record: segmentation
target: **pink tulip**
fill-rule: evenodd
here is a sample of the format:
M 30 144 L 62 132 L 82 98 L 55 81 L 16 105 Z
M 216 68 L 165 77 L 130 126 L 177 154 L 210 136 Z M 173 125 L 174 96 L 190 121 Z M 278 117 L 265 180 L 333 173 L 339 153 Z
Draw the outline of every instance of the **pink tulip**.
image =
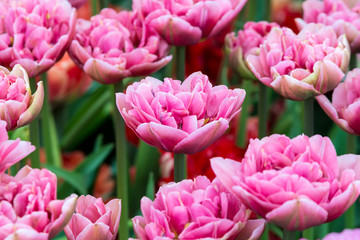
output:
M 0 120 L 0 174 L 2 173 L 11 166 L 18 162 L 36 149 L 35 148 L 30 142 L 23 141 L 20 141 L 20 139 L 14 140 L 8 140 L 8 136 L 6 128 L 6 124 L 7 125 L 5 121 Z
M 6 174 L 1 174 L 0 187 L 0 239 L 29 239 L 33 240 L 42 239 L 51 239 L 57 235 L 65 226 L 69 221 L 75 208 L 77 196 L 74 194 L 64 200 L 56 200 L 56 188 L 57 180 L 55 175 L 46 169 L 35 169 L 25 166 L 13 177 Z
M 307 23 L 322 23 L 329 26 L 332 26 L 338 36 L 345 34 L 350 44 L 351 50 L 354 54 L 360 51 L 360 21 L 359 17 L 360 3 L 354 1 L 336 0 L 326 0 L 322 1 L 316 0 L 308 0 L 303 2 L 304 20 L 298 20 L 298 24 L 301 28 Z
M 202 39 L 213 37 L 226 27 L 237 15 L 241 11 L 247 0 L 215 0 L 193 1 L 179 1 L 171 0 L 167 1 L 163 0 L 133 0 L 133 9 L 139 11 L 148 23 L 160 33 L 166 40 L 169 44 L 181 46 L 196 44 Z
M 320 105 L 327 114 L 340 128 L 349 133 L 352 134 L 360 135 L 360 69 L 356 68 L 348 73 L 346 77 L 344 82 L 341 83 L 334 89 L 332 99 L 332 104 L 329 100 L 325 95 L 323 95 L 316 97 L 317 100 Z
M 331 233 L 325 236 L 322 240 L 356 240 L 360 239 L 360 229 L 346 229 L 340 233 Z
M 143 140 L 147 143 L 163 150 L 178 153 L 193 154 L 205 149 L 219 138 L 229 128 L 229 122 L 240 110 L 241 105 L 245 97 L 245 91 L 241 89 L 230 90 L 224 85 L 212 87 L 208 77 L 199 72 L 191 74 L 182 84 L 177 80 L 173 80 L 165 77 L 164 82 L 149 76 L 140 82 L 136 82 L 127 88 L 126 93 L 116 93 L 116 100 L 118 108 L 127 125 Z
M 291 29 L 285 28 L 275 28 L 268 34 L 265 42 L 260 47 L 258 54 L 249 54 L 246 59 L 249 67 L 256 77 L 265 85 L 272 88 L 278 93 L 286 98 L 299 101 L 322 94 L 334 89 L 339 83 L 343 77 L 349 63 L 350 53 L 348 43 L 344 35 L 337 38 L 335 33 L 331 27 L 326 27 L 321 24 L 308 24 L 296 35 Z
M 23 126 L 33 121 L 37 116 L 40 112 L 42 107 L 44 95 L 43 84 L 39 81 L 37 90 L 32 96 L 31 93 L 28 76 L 24 68 L 23 68 L 18 64 L 14 66 L 14 67 L 10 73 L 6 68 L 0 66 L 0 119 L 7 122 L 7 130 L 12 130 Z
M 69 223 L 65 228 L 64 231 L 66 235 L 69 240 L 114 240 L 117 234 L 119 225 L 121 210 L 121 200 L 115 198 L 105 205 L 101 198 L 96 198 L 90 195 L 85 196 L 80 196 L 77 202 L 76 208 L 76 212 L 71 219 Z
M 13 67 L 17 64 L 22 65 L 25 69 L 30 77 L 34 77 L 47 71 L 56 61 L 60 59 L 67 48 L 73 34 L 76 20 L 76 13 L 74 8 L 72 8 L 69 2 L 61 0 L 19 0 L 15 1 L 6 1 L 0 5 L 0 65 L 8 67 Z
M 111 9 L 103 9 L 100 14 L 92 17 L 90 22 L 79 18 L 77 22 L 75 38 L 72 42 L 69 50 L 70 55 L 77 65 L 81 68 L 94 79 L 102 83 L 109 84 L 117 83 L 126 77 L 135 76 L 148 75 L 156 71 L 164 66 L 171 60 L 172 56 L 166 56 L 169 47 L 165 41 L 161 39 L 159 35 L 142 21 L 136 12 L 132 12 L 122 11 L 118 13 Z
M 222 186 L 218 180 L 211 182 L 204 176 L 200 176 L 192 180 L 184 180 L 178 183 L 172 183 L 162 186 L 157 193 L 154 202 L 144 196 L 141 201 L 141 209 L 143 216 L 137 216 L 133 218 L 133 224 L 135 232 L 138 238 L 142 240 L 165 239 L 177 239 L 181 240 L 190 239 L 252 239 L 258 239 L 261 235 L 265 226 L 265 222 L 263 219 L 249 220 L 250 211 L 239 201 Z
M 287 230 L 302 230 L 334 220 L 346 211 L 356 200 L 360 193 L 360 156 L 348 154 L 337 157 L 335 149 L 329 138 L 318 135 L 309 138 L 303 135 L 290 139 L 283 135 L 272 135 L 261 140 L 255 139 L 251 141 L 242 163 L 229 159 L 215 158 L 211 159 L 212 168 L 222 184 L 252 210 L 269 222 L 274 223 Z
M 238 36 L 236 36 L 234 32 L 227 34 L 225 40 L 226 52 L 229 58 L 229 65 L 241 76 L 247 79 L 257 79 L 248 68 L 245 60 L 248 54 L 258 54 L 260 45 L 263 43 L 266 37 L 274 27 L 281 27 L 276 23 L 269 23 L 265 21 L 259 22 L 246 22 L 243 30 L 238 31 Z

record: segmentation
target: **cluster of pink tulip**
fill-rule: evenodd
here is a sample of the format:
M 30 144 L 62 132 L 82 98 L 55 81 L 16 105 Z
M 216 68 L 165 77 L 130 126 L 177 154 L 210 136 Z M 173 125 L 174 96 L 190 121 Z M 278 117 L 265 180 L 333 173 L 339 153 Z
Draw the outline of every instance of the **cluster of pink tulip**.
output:
M 126 125 L 144 142 L 161 150 L 174 153 L 174 172 L 181 178 L 160 187 L 153 200 L 147 197 L 141 199 L 141 216 L 135 216 L 132 220 L 135 238 L 144 240 L 161 239 L 260 239 L 269 224 L 275 225 L 284 231 L 284 239 L 294 239 L 295 231 L 304 231 L 337 219 L 356 202 L 360 194 L 360 156 L 354 152 L 338 156 L 330 138 L 311 134 L 290 138 L 284 135 L 275 134 L 259 139 L 251 139 L 241 162 L 217 157 L 208 160 L 216 176 L 213 181 L 204 176 L 188 179 L 180 173 L 186 171 L 186 154 L 195 154 L 206 149 L 224 135 L 233 119 L 241 112 L 247 92 L 243 89 L 212 84 L 208 76 L 198 71 L 180 80 L 166 77 L 162 80 L 149 76 L 174 60 L 169 51 L 172 46 L 180 47 L 194 44 L 218 34 L 233 20 L 244 7 L 246 0 L 215 0 L 193 1 L 133 0 L 132 11 L 116 11 L 106 7 L 89 20 L 77 19 L 75 7 L 81 6 L 85 1 L 49 0 L 11 0 L 0 3 L 0 239 L 54 239 L 62 230 L 70 240 L 115 240 L 119 231 L 121 239 L 128 237 L 128 200 L 126 195 L 121 195 L 105 204 L 101 198 L 72 194 L 63 200 L 57 199 L 57 176 L 49 170 L 21 166 L 20 161 L 40 147 L 19 139 L 10 140 L 8 132 L 33 123 L 46 103 L 47 92 L 58 102 L 81 93 L 90 86 L 89 77 L 103 84 L 113 84 L 116 91 L 112 95 L 117 108 L 114 112 L 115 119 L 121 115 Z M 243 30 L 228 34 L 224 40 L 230 67 L 240 76 L 267 86 L 286 99 L 303 102 L 315 98 L 327 115 L 342 129 L 351 135 L 360 135 L 360 69 L 356 68 L 346 74 L 352 54 L 360 52 L 360 3 L 338 0 L 308 0 L 303 3 L 304 18 L 298 20 L 299 32 L 266 21 L 245 23 Z M 77 82 L 72 84 L 56 80 L 56 75 L 60 75 L 75 64 L 87 75 L 76 75 Z M 119 170 L 116 178 L 127 177 L 126 151 L 116 163 Z M 359 236 L 359 230 L 346 230 L 342 233 L 328 235 L 325 240 Z M 42 81 L 38 81 L 36 92 L 33 84 L 36 78 L 48 70 L 53 92 Z M 118 91 L 125 78 L 147 76 L 129 85 L 123 93 Z M 65 66 L 53 67 L 67 51 L 72 61 Z M 115 121 L 116 141 L 119 141 L 117 129 L 124 130 L 125 126 Z M 331 102 L 324 94 L 333 91 Z M 126 182 L 117 188 L 126 192 Z M 182 64 L 177 57 L 175 68 Z M 126 143 L 116 149 L 118 154 Z

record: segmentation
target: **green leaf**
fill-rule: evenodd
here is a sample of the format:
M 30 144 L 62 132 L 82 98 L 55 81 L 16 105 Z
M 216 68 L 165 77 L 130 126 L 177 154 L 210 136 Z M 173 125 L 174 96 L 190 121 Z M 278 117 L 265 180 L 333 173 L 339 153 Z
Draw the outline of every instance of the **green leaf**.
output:
M 154 200 L 155 192 L 155 181 L 153 172 L 150 172 L 146 188 L 146 195 L 149 199 Z
M 87 192 L 86 188 L 86 184 L 85 179 L 86 179 L 85 175 L 74 172 L 75 171 L 71 172 L 66 170 L 52 165 L 44 164 L 44 167 L 53 172 L 58 178 L 62 178 L 63 179 L 67 182 L 73 187 L 77 190 L 78 190 L 80 194 L 85 195 Z
M 101 147 L 97 150 L 88 155 L 85 160 L 76 167 L 75 172 L 77 172 L 83 174 L 88 174 L 94 172 L 108 156 L 113 149 L 114 147 L 115 146 L 111 143 Z

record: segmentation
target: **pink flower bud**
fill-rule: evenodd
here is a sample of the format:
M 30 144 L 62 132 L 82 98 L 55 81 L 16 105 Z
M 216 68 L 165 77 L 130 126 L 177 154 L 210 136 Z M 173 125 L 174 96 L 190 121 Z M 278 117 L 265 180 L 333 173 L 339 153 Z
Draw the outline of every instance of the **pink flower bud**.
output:
M 10 130 L 21 127 L 29 123 L 35 119 L 40 112 L 42 107 L 44 95 L 43 84 L 39 81 L 37 91 L 31 96 L 31 92 L 28 76 L 24 68 L 17 64 L 10 73 L 6 68 L 0 66 L 0 118 L 1 119 L 7 122 L 7 129 Z

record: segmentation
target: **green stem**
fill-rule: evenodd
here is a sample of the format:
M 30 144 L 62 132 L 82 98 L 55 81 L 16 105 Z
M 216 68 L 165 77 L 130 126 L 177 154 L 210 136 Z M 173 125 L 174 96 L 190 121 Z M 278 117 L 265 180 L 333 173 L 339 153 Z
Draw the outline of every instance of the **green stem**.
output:
M 296 231 L 292 231 L 284 230 L 283 240 L 295 240 L 296 236 Z M 311 240 L 310 238 L 309 240 Z
M 357 59 L 356 54 L 351 54 L 351 56 L 349 66 L 350 70 L 352 70 L 356 68 L 357 66 Z
M 312 96 L 304 101 L 304 134 L 308 136 L 312 136 L 314 133 L 314 99 Z
M 267 134 L 267 88 L 264 84 L 260 83 L 259 84 L 259 100 L 258 107 L 259 115 L 258 113 L 259 119 L 258 133 L 259 139 L 260 139 L 266 136 Z
M 176 79 L 181 80 L 179 81 L 184 81 L 185 77 L 185 61 L 186 47 L 184 46 L 177 46 L 176 49 Z
M 98 0 L 92 0 L 92 14 L 93 16 L 98 14 L 99 13 L 98 4 Z
M 321 239 L 325 237 L 329 232 L 330 228 L 330 223 L 325 223 L 319 226 L 315 227 L 316 237 L 315 235 L 316 239 Z M 333 229 L 332 230 L 333 232 Z
M 48 82 L 46 78 L 46 73 L 41 75 L 41 79 L 44 85 L 44 100 L 42 109 L 41 113 L 42 131 L 47 162 L 55 166 L 60 167 L 61 165 L 61 153 L 58 138 L 54 117 L 52 113 L 51 106 L 49 99 L 49 93 Z
M 116 93 L 123 92 L 123 84 L 121 80 L 120 82 L 113 85 L 113 101 L 114 105 L 113 114 L 113 121 L 115 133 L 116 159 L 117 181 L 117 196 L 121 201 L 122 206 L 121 217 L 121 223 L 127 223 L 129 219 L 128 204 L 128 173 L 127 150 L 127 145 L 125 135 L 125 123 L 120 114 L 117 108 L 116 103 Z M 126 224 L 120 224 L 119 229 L 119 239 L 128 239 L 129 235 L 128 229 Z
M 174 180 L 175 182 L 179 182 L 182 180 L 187 178 L 187 168 L 186 155 L 184 154 L 174 154 Z
M 218 82 L 219 82 L 223 85 L 227 86 L 231 86 L 230 85 L 227 75 L 228 71 L 228 57 L 226 56 L 222 59 L 221 63 L 220 70 L 218 77 Z M 225 53 L 224 54 L 225 56 Z
M 31 164 L 32 168 L 39 168 L 41 167 L 40 158 L 40 151 L 39 153 L 40 147 L 40 137 L 39 130 L 40 132 L 39 121 L 39 117 L 37 117 L 29 124 L 30 132 L 30 140 L 33 146 L 34 145 L 36 147 L 35 151 L 29 156 L 31 159 Z M 32 93 L 33 92 L 35 92 L 37 87 L 36 80 L 35 78 L 31 78 L 30 81 L 30 85 Z
M 247 138 L 247 128 L 246 130 L 248 115 L 249 115 L 248 108 L 251 102 L 250 96 L 251 96 L 252 81 L 250 80 L 243 80 L 242 87 L 240 87 L 246 91 L 246 96 L 243 102 L 242 107 L 241 114 L 240 114 L 237 132 L 237 145 L 242 148 L 246 148 Z
M 349 207 L 345 213 L 345 228 L 351 229 L 355 228 L 355 221 L 356 217 L 355 212 L 355 207 L 356 201 L 350 208 Z
M 302 234 L 303 238 L 310 240 L 313 240 L 314 238 L 314 228 L 309 228 L 303 231 L 303 236 Z

